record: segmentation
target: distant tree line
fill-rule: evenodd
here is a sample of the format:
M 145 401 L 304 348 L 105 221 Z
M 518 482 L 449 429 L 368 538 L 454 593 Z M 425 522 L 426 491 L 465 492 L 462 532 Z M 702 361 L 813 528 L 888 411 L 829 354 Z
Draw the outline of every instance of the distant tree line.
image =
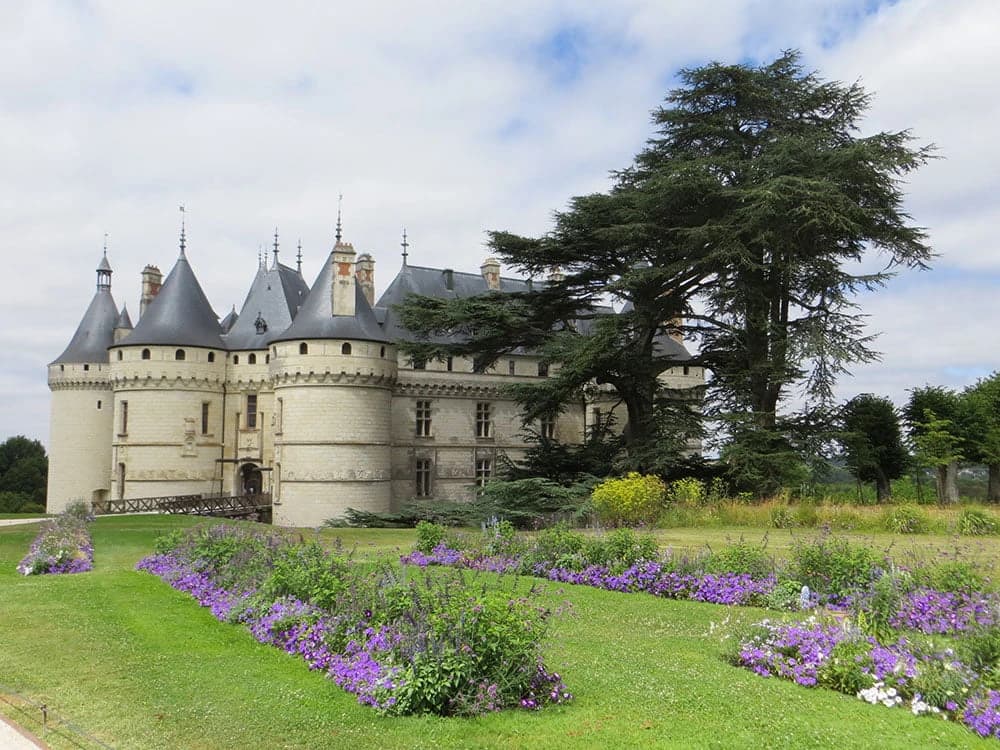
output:
M 960 463 L 983 465 L 988 469 L 987 498 L 988 502 L 1000 502 L 1000 371 L 960 391 L 932 385 L 912 389 L 907 403 L 898 411 L 888 399 L 868 394 L 861 394 L 848 401 L 840 411 L 840 432 L 838 437 L 848 469 L 860 481 L 873 483 L 879 503 L 890 498 L 891 480 L 899 478 L 912 469 L 929 469 L 934 471 L 936 495 L 940 503 L 958 502 L 958 471 Z
M 46 499 L 47 487 L 48 460 L 45 449 L 40 442 L 20 435 L 8 439 L 0 445 L 0 513 L 29 512 L 44 512 Z

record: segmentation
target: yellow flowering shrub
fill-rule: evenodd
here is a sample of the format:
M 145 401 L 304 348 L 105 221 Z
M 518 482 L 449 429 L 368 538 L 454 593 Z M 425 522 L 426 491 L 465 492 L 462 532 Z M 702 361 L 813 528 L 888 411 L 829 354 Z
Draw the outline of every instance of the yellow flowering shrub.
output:
M 608 479 L 595 488 L 592 495 L 592 505 L 602 523 L 614 526 L 624 526 L 655 522 L 662 508 L 666 490 L 665 485 L 659 477 L 651 475 L 642 475 L 636 472 L 630 472 L 625 477 Z

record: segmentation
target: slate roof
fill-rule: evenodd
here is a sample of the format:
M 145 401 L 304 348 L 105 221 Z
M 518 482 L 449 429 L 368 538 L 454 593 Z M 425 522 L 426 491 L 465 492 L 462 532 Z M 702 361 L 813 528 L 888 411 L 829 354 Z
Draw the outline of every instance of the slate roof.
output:
M 127 305 L 123 305 L 121 312 L 117 319 L 115 326 L 116 329 L 133 329 L 133 324 L 127 309 Z
M 365 340 L 388 343 L 390 340 L 380 326 L 359 284 L 355 284 L 355 316 L 332 315 L 331 288 L 333 277 L 332 251 L 290 327 L 273 338 L 274 341 L 297 339 L 346 339 Z
M 118 310 L 109 288 L 103 287 L 96 292 L 68 346 L 51 364 L 90 363 L 105 363 L 109 361 L 108 349 L 113 343 L 113 331 L 119 316 Z
M 223 321 L 224 341 L 228 350 L 264 349 L 289 327 L 309 293 L 309 288 L 297 271 L 279 263 L 269 269 L 261 266 L 258 270 L 246 299 L 239 314 L 232 313 Z M 258 333 L 257 326 L 258 316 L 266 324 L 266 329 Z M 230 316 L 235 319 L 227 326 Z
M 223 333 L 228 333 L 238 319 L 238 314 L 234 305 L 232 309 L 220 323 Z
M 392 306 L 403 302 L 410 293 L 442 299 L 459 299 L 488 293 L 489 288 L 482 274 L 454 271 L 417 266 L 404 265 L 376 303 L 375 314 L 389 340 L 407 339 L 412 336 L 399 322 Z M 500 277 L 500 292 L 527 292 L 530 288 L 527 280 Z M 452 281 L 450 290 L 448 283 L 449 272 Z M 532 282 L 537 286 L 542 282 Z
M 183 251 L 173 268 L 167 276 L 159 292 L 150 303 L 132 332 L 119 342 L 120 346 L 155 345 L 195 346 L 209 348 L 224 349 L 218 318 L 214 312 L 194 274 Z

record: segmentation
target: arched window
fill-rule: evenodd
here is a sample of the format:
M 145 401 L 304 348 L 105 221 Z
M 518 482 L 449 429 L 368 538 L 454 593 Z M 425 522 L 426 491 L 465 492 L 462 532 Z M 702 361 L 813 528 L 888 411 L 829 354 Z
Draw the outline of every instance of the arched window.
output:
M 299 354 L 302 355 L 308 354 L 308 346 L 305 342 L 299 344 Z
M 257 364 L 256 363 L 256 354 L 252 353 L 248 355 L 248 364 L 253 365 Z
M 239 355 L 234 355 L 233 358 L 233 363 L 234 365 L 238 365 L 239 363 Z
M 265 364 L 268 364 L 269 362 L 270 356 L 271 355 L 267 354 L 265 356 Z
M 380 357 L 384 358 L 386 355 L 386 348 L 387 347 L 383 346 L 380 349 Z
M 120 349 L 117 353 L 117 359 L 118 361 L 122 361 L 123 357 L 123 354 L 121 350 Z
M 213 352 L 209 352 L 207 356 L 208 362 L 211 363 L 215 361 L 215 353 Z
M 147 347 L 147 349 L 143 349 L 141 353 L 141 359 L 144 360 L 149 360 L 150 358 L 150 351 Z
M 181 349 L 177 349 L 175 353 L 175 360 L 182 361 L 186 359 L 186 355 L 185 350 Z
M 341 350 L 343 355 L 351 355 L 352 351 L 352 348 L 350 343 L 345 342 L 342 346 Z

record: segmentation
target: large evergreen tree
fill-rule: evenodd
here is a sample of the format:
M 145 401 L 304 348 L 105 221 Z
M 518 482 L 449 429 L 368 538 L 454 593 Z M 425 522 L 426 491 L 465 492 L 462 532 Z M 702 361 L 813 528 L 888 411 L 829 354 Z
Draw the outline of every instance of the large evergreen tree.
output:
M 493 231 L 489 247 L 519 271 L 538 277 L 558 265 L 562 278 L 497 306 L 494 299 L 444 301 L 413 299 L 403 309 L 404 325 L 428 339 L 410 349 L 422 357 L 471 352 L 487 362 L 516 347 L 529 346 L 564 364 L 557 377 L 516 390 L 531 415 L 552 410 L 589 381 L 611 384 L 627 408 L 626 442 L 641 465 L 660 448 L 665 423 L 688 409 L 672 410 L 657 376 L 672 364 L 656 341 L 678 324 L 701 345 L 697 364 L 711 368 L 708 413 L 720 417 L 737 439 L 729 450 L 759 483 L 755 490 L 768 492 L 803 441 L 779 415 L 792 384 L 802 384 L 809 405 L 827 405 L 836 376 L 851 363 L 874 359 L 851 296 L 857 291 L 882 286 L 890 273 L 857 274 L 851 269 L 869 251 L 885 253 L 886 266 L 922 267 L 931 256 L 922 233 L 903 211 L 900 179 L 930 158 L 927 148 L 915 148 L 907 131 L 859 136 L 856 129 L 870 99 L 860 86 L 828 82 L 801 68 L 798 53 L 788 52 L 763 67 L 714 64 L 680 72 L 681 85 L 653 115 L 657 133 L 629 168 L 617 174 L 610 193 L 573 198 L 567 211 L 556 213 L 554 230 L 539 239 Z M 451 347 L 431 343 L 435 332 L 467 331 L 467 343 Z M 600 306 L 609 296 L 626 305 L 624 315 L 610 315 Z M 819 424 L 807 414 L 795 417 L 794 424 Z
M 918 460 L 927 466 L 935 469 L 937 477 L 937 496 L 941 503 L 957 503 L 959 499 L 958 482 L 958 462 L 964 458 L 963 448 L 966 444 L 966 432 L 962 429 L 967 413 L 958 394 L 947 388 L 930 385 L 910 390 L 910 399 L 903 408 L 903 414 Z
M 904 475 L 909 463 L 909 456 L 903 443 L 898 414 L 891 400 L 868 394 L 860 394 L 845 404 L 841 412 L 842 431 L 839 440 L 844 449 L 848 468 L 859 481 L 875 483 L 877 502 L 885 502 L 891 498 L 891 481 Z
M 988 469 L 987 498 L 989 502 L 1000 503 L 1000 372 L 994 372 L 990 377 L 978 380 L 976 384 L 966 389 L 961 396 L 967 427 L 966 458 L 986 465 Z

